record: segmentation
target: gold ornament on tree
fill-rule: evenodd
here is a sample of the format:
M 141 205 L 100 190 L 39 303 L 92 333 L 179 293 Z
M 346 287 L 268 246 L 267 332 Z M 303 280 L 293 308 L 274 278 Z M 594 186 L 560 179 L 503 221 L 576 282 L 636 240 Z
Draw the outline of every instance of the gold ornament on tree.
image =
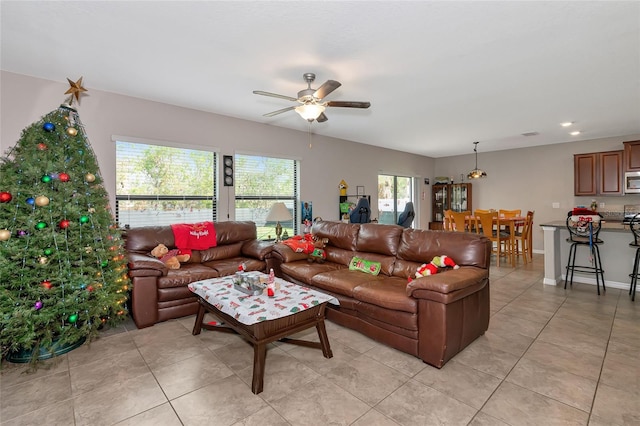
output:
M 70 127 L 66 129 L 66 133 L 71 136 L 76 136 L 78 132 L 78 130 L 77 129 L 73 127 Z
M 9 240 L 11 236 L 11 232 L 10 231 L 6 229 L 2 229 L 1 231 L 0 229 L 0 241 L 5 241 Z
M 35 200 L 35 204 L 38 206 L 43 207 L 48 205 L 50 200 L 49 199 L 48 197 L 44 196 L 37 196 Z
M 87 173 L 85 176 L 85 180 L 90 183 L 94 182 L 96 178 L 92 173 Z

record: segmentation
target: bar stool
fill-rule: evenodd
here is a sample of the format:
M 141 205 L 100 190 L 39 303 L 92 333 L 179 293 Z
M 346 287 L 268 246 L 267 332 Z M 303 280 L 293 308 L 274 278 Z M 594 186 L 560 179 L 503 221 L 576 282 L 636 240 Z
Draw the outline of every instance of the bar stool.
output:
M 604 242 L 598 238 L 602 216 L 594 212 L 590 212 L 585 214 L 574 214 L 574 212 L 569 212 L 566 221 L 566 225 L 569 232 L 569 236 L 567 242 L 571 243 L 566 270 L 565 284 L 564 288 L 566 289 L 568 281 L 572 287 L 574 272 L 587 273 L 596 274 L 597 294 L 600 295 L 600 279 L 602 282 L 603 291 L 606 291 L 604 276 L 599 250 L 599 246 Z M 589 247 L 589 254 L 592 265 L 576 265 L 575 261 L 577 249 L 580 246 Z
M 638 270 L 640 262 L 640 213 L 635 215 L 632 219 L 630 223 L 630 228 L 634 237 L 634 241 L 628 245 L 636 248 L 635 258 L 632 272 L 629 276 L 631 279 L 629 294 L 631 296 L 631 300 L 634 301 L 638 277 L 639 275 Z

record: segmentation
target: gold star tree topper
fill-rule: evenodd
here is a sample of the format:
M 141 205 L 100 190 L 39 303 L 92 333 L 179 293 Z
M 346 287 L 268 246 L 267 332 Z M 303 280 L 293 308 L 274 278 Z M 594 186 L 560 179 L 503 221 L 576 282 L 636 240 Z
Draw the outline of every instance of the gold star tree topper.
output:
M 67 79 L 69 83 L 70 87 L 64 94 L 70 94 L 68 105 L 72 105 L 74 96 L 77 102 L 79 102 L 80 93 L 88 91 L 82 85 L 82 81 L 83 77 L 81 77 L 75 82 L 68 78 Z

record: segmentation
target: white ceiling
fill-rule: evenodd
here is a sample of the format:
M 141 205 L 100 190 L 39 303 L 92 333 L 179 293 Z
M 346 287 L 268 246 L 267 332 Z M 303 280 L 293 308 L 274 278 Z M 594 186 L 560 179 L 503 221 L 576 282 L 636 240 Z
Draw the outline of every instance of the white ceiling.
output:
M 256 89 L 296 97 L 298 91 L 307 88 L 301 76 L 307 71 L 317 74 L 315 89 L 330 78 L 343 84 L 325 100 L 371 101 L 371 109 L 327 108 L 328 122 L 311 124 L 314 133 L 435 157 L 473 153 L 473 141 L 480 141 L 479 152 L 640 133 L 640 1 L 465 2 L 317 1 L 312 2 L 198 1 L 151 2 L 89 1 L 1 1 L 0 6 L 1 30 L 1 66 L 2 70 L 63 82 L 83 76 L 84 87 L 118 93 L 307 132 L 307 122 L 292 111 L 267 119 L 263 114 L 293 105 L 290 101 L 251 94 Z M 584 132 L 572 138 L 559 122 L 574 121 L 572 128 Z M 538 136 L 524 137 L 524 132 L 539 132 Z

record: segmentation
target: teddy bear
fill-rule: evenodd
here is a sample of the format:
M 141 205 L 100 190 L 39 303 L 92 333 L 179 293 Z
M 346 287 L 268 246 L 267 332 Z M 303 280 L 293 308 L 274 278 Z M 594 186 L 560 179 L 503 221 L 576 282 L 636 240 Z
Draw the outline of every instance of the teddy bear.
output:
M 151 251 L 151 255 L 157 258 L 161 261 L 170 269 L 179 269 L 181 265 L 181 262 L 185 262 L 190 259 L 190 255 L 182 253 L 177 249 L 170 250 L 163 244 L 159 244 Z
M 315 261 L 319 263 L 323 263 L 326 259 L 326 253 L 325 249 L 324 249 L 328 242 L 328 238 L 319 238 L 315 236 L 312 237 L 313 243 L 313 247 L 314 247 L 313 251 L 309 254 L 308 261 L 313 262 Z

